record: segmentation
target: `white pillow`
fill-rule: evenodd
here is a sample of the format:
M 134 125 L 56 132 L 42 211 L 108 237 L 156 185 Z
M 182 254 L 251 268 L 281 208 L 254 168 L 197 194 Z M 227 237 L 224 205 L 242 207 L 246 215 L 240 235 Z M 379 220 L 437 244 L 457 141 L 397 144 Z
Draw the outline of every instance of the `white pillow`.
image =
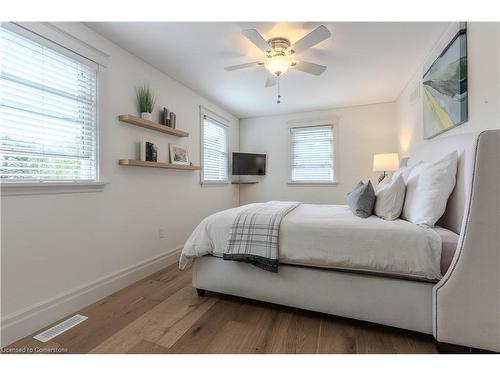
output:
M 404 180 L 405 184 L 407 183 L 409 176 L 413 169 L 422 164 L 424 163 L 421 161 L 415 165 L 411 166 L 407 166 L 401 167 L 397 170 L 394 173 L 392 178 L 394 181 L 400 176 L 402 176 Z
M 433 227 L 445 211 L 448 198 L 453 190 L 456 182 L 456 171 L 457 167 L 458 153 L 454 151 L 435 163 L 422 163 L 415 166 L 408 177 L 406 189 L 406 196 L 403 208 L 402 217 L 412 223 L 424 226 Z
M 377 190 L 382 188 L 384 186 L 391 183 L 392 179 L 393 178 L 389 175 L 387 175 L 378 183 L 377 188 Z
M 386 220 L 396 220 L 401 214 L 404 202 L 406 186 L 402 175 L 390 182 L 386 183 L 379 187 L 376 193 L 376 199 L 374 209 L 374 214 Z

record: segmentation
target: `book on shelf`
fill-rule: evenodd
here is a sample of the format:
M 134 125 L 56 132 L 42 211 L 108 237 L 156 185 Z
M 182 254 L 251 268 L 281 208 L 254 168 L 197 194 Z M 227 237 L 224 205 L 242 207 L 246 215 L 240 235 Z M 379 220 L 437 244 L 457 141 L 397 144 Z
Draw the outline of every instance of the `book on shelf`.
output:
M 173 128 L 176 128 L 176 114 L 173 112 L 169 112 L 169 122 L 170 122 L 169 126 Z
M 140 144 L 140 160 L 145 161 L 152 161 L 156 162 L 157 160 L 157 148 L 153 143 L 146 141 L 142 141 Z
M 165 107 L 162 108 L 164 109 L 160 111 L 160 123 L 163 125 L 169 126 L 169 112 L 167 108 Z

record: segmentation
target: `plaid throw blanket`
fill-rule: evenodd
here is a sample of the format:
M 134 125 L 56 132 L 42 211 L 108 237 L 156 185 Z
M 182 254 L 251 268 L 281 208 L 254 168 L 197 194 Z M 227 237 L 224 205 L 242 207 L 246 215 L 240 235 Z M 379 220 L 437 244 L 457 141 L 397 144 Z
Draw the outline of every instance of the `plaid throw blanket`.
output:
M 280 224 L 283 217 L 298 206 L 299 202 L 270 201 L 243 211 L 238 214 L 232 225 L 227 246 L 223 253 L 223 259 L 247 262 L 265 270 L 272 272 L 278 272 L 278 245 Z

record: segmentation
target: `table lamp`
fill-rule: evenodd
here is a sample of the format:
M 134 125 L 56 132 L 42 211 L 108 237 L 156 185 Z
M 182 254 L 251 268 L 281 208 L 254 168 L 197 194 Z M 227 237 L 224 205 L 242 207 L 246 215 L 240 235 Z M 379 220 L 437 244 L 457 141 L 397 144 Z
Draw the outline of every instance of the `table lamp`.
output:
M 386 153 L 382 154 L 374 154 L 373 161 L 373 172 L 383 172 L 379 178 L 379 182 L 383 180 L 387 174 L 385 173 L 388 171 L 394 171 L 398 169 L 399 165 L 399 158 L 397 153 Z

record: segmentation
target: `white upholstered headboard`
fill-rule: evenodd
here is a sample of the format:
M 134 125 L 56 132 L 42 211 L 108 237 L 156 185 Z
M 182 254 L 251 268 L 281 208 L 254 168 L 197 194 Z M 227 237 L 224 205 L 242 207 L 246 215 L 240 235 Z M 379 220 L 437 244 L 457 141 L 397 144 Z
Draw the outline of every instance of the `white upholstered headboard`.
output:
M 476 132 L 441 138 L 429 141 L 420 149 L 411 155 L 407 163 L 410 166 L 417 164 L 420 161 L 431 161 L 438 160 L 452 151 L 457 150 L 459 157 L 457 171 L 457 179 L 455 187 L 449 199 L 445 213 L 442 218 L 436 224 L 459 234 L 461 230 L 465 208 L 470 196 L 472 179 L 474 168 L 477 141 L 480 132 Z
M 455 231 L 460 228 L 460 236 L 456 252 L 449 269 L 444 276 L 433 288 L 434 336 L 438 341 L 496 351 L 500 352 L 500 172 L 500 129 L 483 131 L 479 134 L 471 134 L 452 137 L 429 143 L 426 154 L 439 156 L 454 149 L 458 149 L 461 156 L 459 165 L 456 188 L 449 200 L 447 210 L 442 222 L 449 228 Z M 417 158 L 428 157 L 418 152 L 413 163 Z M 462 226 L 459 225 L 465 215 Z

